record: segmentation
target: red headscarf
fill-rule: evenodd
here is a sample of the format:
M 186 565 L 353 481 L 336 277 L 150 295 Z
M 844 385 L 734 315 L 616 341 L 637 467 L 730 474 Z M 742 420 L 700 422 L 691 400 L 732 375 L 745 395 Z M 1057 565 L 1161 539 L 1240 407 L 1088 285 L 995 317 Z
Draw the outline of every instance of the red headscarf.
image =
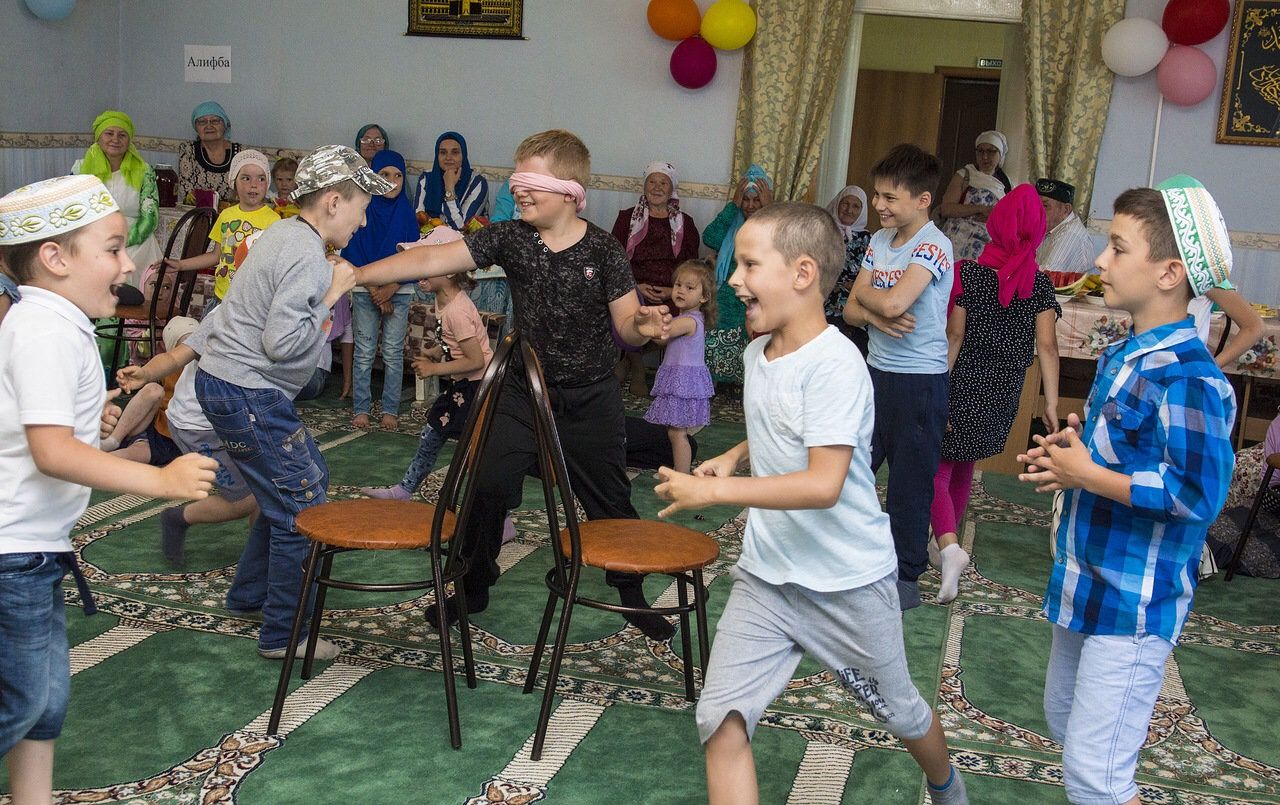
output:
M 1032 184 L 1020 184 L 997 202 L 989 216 L 986 225 L 991 239 L 976 262 L 995 270 L 999 279 L 998 299 L 1002 307 L 1008 307 L 1014 297 L 1025 299 L 1031 296 L 1037 271 L 1036 252 L 1046 234 L 1046 217 L 1038 194 Z M 958 272 L 953 284 L 952 301 L 963 291 Z

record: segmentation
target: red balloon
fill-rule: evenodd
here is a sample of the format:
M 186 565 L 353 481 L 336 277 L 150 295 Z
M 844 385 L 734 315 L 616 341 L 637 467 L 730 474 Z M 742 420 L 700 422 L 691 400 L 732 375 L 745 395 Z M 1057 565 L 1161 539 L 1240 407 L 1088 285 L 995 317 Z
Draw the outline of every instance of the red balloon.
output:
M 1226 24 L 1230 14 L 1230 0 L 1169 0 L 1162 17 L 1162 28 L 1172 43 L 1184 45 L 1197 45 L 1208 41 L 1222 31 Z
M 710 83 L 716 73 L 717 61 L 714 49 L 711 45 L 699 36 L 693 36 L 681 42 L 673 50 L 670 61 L 670 71 L 675 81 L 683 87 L 690 89 L 698 89 Z

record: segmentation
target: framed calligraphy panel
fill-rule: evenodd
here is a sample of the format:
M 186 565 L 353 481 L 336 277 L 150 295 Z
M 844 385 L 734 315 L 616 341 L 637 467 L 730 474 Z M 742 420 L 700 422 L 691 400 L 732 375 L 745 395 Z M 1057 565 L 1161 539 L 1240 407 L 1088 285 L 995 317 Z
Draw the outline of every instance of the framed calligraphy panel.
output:
M 1280 146 L 1280 0 L 1236 0 L 1227 61 L 1224 70 L 1223 92 L 1216 139 L 1217 143 Z
M 488 38 L 522 39 L 522 12 L 523 0 L 408 0 L 408 24 L 407 35 Z

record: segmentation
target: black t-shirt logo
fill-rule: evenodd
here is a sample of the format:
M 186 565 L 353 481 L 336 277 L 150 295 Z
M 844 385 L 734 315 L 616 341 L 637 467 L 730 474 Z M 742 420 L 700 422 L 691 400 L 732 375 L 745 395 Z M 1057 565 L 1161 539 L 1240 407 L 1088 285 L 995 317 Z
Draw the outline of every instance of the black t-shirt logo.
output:
M 597 272 L 596 268 L 588 266 L 589 267 L 584 267 L 583 271 L 584 275 L 587 280 L 593 280 Z

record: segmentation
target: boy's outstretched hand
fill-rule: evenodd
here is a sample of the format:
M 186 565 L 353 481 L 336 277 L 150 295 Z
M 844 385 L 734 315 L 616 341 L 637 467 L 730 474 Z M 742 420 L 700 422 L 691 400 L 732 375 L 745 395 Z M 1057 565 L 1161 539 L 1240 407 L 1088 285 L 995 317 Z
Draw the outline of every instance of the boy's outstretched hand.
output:
M 116 405 L 113 400 L 121 394 L 121 388 L 108 390 L 107 397 L 100 419 L 100 438 L 105 439 L 113 432 L 123 412 L 120 406 Z
M 144 386 L 149 382 L 144 375 L 142 366 L 129 365 L 118 369 L 116 376 L 116 380 L 119 387 L 116 391 L 118 393 L 122 390 L 131 394 L 135 392 Z
M 1093 460 L 1090 450 L 1078 436 L 1082 432 L 1080 418 L 1074 413 L 1068 415 L 1068 427 L 1046 436 L 1035 435 L 1034 439 L 1038 446 L 1017 457 L 1019 461 L 1027 464 L 1027 471 L 1018 476 L 1019 480 L 1036 484 L 1036 492 L 1049 492 L 1061 489 L 1085 487 L 1090 475 L 1100 467 Z
M 638 333 L 645 338 L 654 339 L 666 338 L 669 334 L 670 325 L 672 318 L 667 307 L 663 304 L 653 306 L 640 306 L 635 313 L 634 321 Z
M 194 453 L 190 453 L 181 456 L 160 470 L 162 481 L 161 496 L 165 498 L 199 500 L 207 497 L 213 485 L 218 464 L 215 459 Z
M 710 493 L 715 480 L 700 473 L 702 466 L 692 474 L 681 473 L 665 466 L 659 468 L 657 475 L 660 482 L 655 488 L 655 493 L 663 500 L 672 501 L 670 505 L 659 511 L 657 516 L 663 519 L 681 510 L 706 508 L 714 503 Z
M 344 295 L 353 289 L 356 285 L 355 268 L 351 263 L 336 255 L 328 255 L 327 259 L 332 264 L 332 281 L 324 299 L 326 306 L 331 307 Z

